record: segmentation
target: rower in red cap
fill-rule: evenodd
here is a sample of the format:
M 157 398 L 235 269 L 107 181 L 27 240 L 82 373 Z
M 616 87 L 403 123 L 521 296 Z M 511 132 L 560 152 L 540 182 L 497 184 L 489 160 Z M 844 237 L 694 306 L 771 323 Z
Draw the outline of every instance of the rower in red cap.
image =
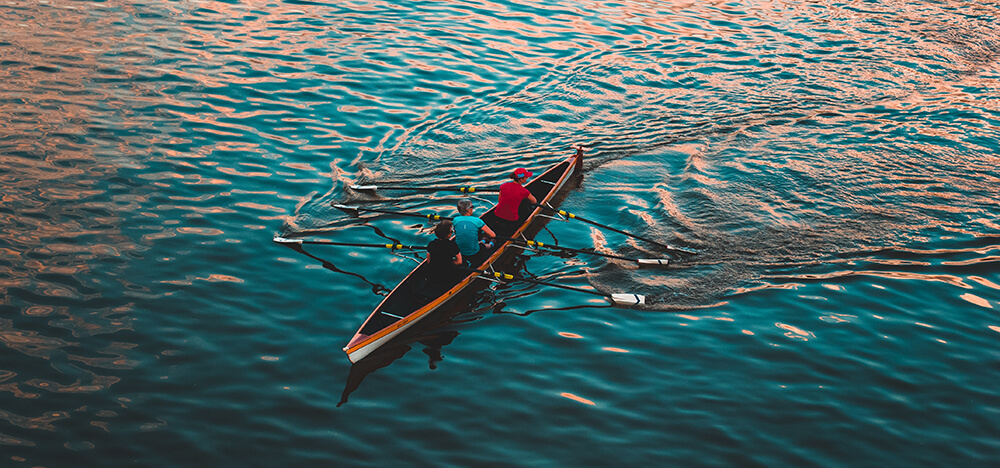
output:
M 494 211 L 497 218 L 497 225 L 494 230 L 501 236 L 510 237 L 520 224 L 519 208 L 524 200 L 528 200 L 532 204 L 536 204 L 537 200 L 524 185 L 527 180 L 533 173 L 524 168 L 517 168 L 510 176 L 512 180 L 501 185 L 499 191 L 499 200 Z

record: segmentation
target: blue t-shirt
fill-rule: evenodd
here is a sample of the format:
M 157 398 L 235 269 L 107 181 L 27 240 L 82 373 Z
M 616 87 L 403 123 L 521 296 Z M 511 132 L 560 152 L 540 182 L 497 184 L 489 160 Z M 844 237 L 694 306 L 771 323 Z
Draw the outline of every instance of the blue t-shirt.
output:
M 455 240 L 463 256 L 469 256 L 474 255 L 479 252 L 480 247 L 479 240 L 479 231 L 485 224 L 480 218 L 472 216 L 458 216 L 452 220 L 455 233 Z

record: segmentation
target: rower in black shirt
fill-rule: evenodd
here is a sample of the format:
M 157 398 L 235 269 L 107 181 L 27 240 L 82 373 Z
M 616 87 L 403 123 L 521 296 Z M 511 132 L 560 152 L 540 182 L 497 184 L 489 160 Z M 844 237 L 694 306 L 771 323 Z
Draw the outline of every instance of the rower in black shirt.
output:
M 444 220 L 435 227 L 436 238 L 427 245 L 428 260 L 427 286 L 428 292 L 435 294 L 445 291 L 455 284 L 459 271 L 454 267 L 462 264 L 462 255 L 456 243 L 451 237 L 453 233 L 452 221 Z

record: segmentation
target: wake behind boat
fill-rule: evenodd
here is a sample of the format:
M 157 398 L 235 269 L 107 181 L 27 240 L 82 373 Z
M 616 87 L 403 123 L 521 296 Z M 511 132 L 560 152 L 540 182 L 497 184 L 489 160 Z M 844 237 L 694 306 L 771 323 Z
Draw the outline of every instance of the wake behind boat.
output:
M 460 293 L 470 288 L 475 283 L 485 281 L 481 276 L 482 272 L 492 271 L 492 267 L 510 258 L 515 241 L 497 239 L 497 246 L 490 256 L 479 265 L 474 265 L 467 274 L 442 293 L 428 293 L 425 287 L 430 264 L 425 260 L 406 276 L 375 309 L 344 348 L 351 362 L 357 362 L 435 311 L 441 309 Z M 539 228 L 546 218 L 540 214 L 572 178 L 582 174 L 583 150 L 578 148 L 576 154 L 553 166 L 524 185 L 538 201 L 539 207 L 535 205 L 510 237 L 516 239 L 530 229 Z M 488 225 L 495 226 L 497 218 L 494 212 L 495 206 L 479 217 Z

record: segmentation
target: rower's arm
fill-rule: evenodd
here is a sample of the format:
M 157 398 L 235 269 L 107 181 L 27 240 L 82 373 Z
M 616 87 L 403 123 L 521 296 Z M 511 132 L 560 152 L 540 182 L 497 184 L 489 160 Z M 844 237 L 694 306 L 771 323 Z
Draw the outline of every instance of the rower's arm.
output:
M 495 238 L 496 236 L 495 232 L 487 225 L 484 224 L 484 225 L 481 229 L 483 233 L 492 238 Z
M 462 258 L 462 254 L 460 252 L 458 253 L 457 253 L 453 259 L 452 263 L 455 265 L 461 265 L 463 262 Z

